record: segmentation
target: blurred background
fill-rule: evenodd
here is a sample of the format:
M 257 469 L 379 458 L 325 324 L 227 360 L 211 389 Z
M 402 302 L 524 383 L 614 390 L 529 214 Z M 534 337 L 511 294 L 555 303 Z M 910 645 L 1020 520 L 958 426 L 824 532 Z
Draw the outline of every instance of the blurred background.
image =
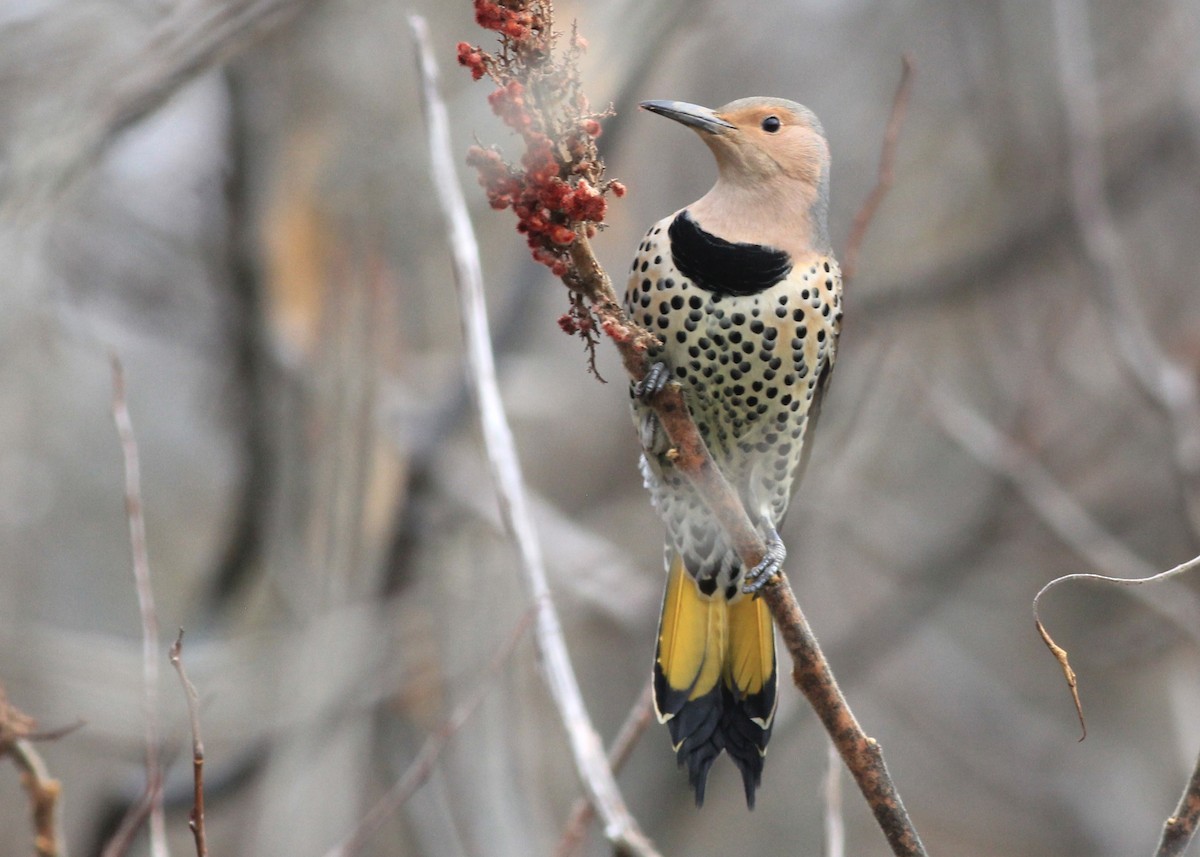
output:
M 95 855 L 144 783 L 141 644 L 108 354 L 121 357 L 141 455 L 150 562 L 163 634 L 159 715 L 169 769 L 167 825 L 174 854 L 191 853 L 189 744 L 184 700 L 164 653 L 177 627 L 187 628 L 184 659 L 201 694 L 212 854 L 319 855 L 342 839 L 467 694 L 486 681 L 492 692 L 440 758 L 431 779 L 363 850 L 373 856 L 550 854 L 581 789 L 528 637 L 498 674 L 486 668 L 529 604 L 497 511 L 468 392 L 445 234 L 434 202 L 406 12 L 429 16 L 458 152 L 479 139 L 511 143 L 486 106 L 487 87 L 453 65 L 456 41 L 490 44 L 466 1 L 401 3 L 372 0 L 9 0 L 0 7 L 0 677 L 10 701 L 49 729 L 83 719 L 85 727 L 39 749 L 63 787 L 63 829 L 72 855 Z M 871 186 L 904 52 L 918 67 L 890 193 L 874 218 L 846 298 L 845 335 L 809 471 L 784 529 L 793 586 L 867 732 L 877 738 L 930 853 L 965 857 L 1149 854 L 1200 752 L 1200 579 L 1179 578 L 1151 591 L 1080 585 L 1055 590 L 1042 615 L 1079 672 L 1090 733 L 1084 743 L 1061 673 L 1035 634 L 1029 604 L 1038 587 L 1061 573 L 1151 574 L 1200 553 L 1195 404 L 1200 353 L 1200 2 L 865 0 L 561 0 L 559 26 L 577 17 L 590 46 L 583 79 L 594 104 L 615 105 L 600 144 L 611 174 L 629 185 L 594 245 L 619 277 L 647 225 L 703 194 L 715 176 L 709 153 L 685 129 L 634 109 L 643 98 L 676 98 L 714 106 L 754 93 L 803 101 L 822 117 L 834 153 L 832 231 L 839 250 Z M 570 650 L 596 726 L 610 740 L 648 677 L 660 596 L 662 531 L 641 486 L 620 368 L 610 347 L 600 348 L 601 384 L 587 374 L 583 347 L 556 326 L 567 297 L 459 166 L 480 238 L 501 378 Z M 757 810 L 747 813 L 733 766 L 719 760 L 699 812 L 660 727 L 651 726 L 619 779 L 635 815 L 665 854 L 821 853 L 827 739 L 797 693 L 785 687 Z M 0 763 L 0 856 L 31 854 L 28 807 L 13 766 Z M 862 801 L 846 779 L 847 855 L 889 853 Z M 585 853 L 608 852 L 594 828 Z

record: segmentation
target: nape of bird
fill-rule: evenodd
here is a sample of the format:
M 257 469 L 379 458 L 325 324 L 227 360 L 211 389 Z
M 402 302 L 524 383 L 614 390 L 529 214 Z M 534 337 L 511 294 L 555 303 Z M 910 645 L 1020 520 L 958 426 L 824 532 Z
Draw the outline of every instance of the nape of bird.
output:
M 775 714 L 777 681 L 772 619 L 758 591 L 780 571 L 786 554 L 778 532 L 808 457 L 808 443 L 834 363 L 842 314 L 840 270 L 831 252 L 827 229 L 829 153 L 821 124 L 810 110 L 786 99 L 756 97 L 740 99 L 715 110 L 677 101 L 648 101 L 640 106 L 694 129 L 716 157 L 719 178 L 707 195 L 653 225 L 640 244 L 629 277 L 625 305 L 631 317 L 656 333 L 660 342 L 647 378 L 631 388 L 632 406 L 643 449 L 641 468 L 654 504 L 665 523 L 667 580 L 654 665 L 654 698 L 658 720 L 667 723 L 679 763 L 686 766 L 697 804 L 703 803 L 708 772 L 720 752 L 727 751 L 741 773 L 748 807 L 753 807 Z M 668 382 L 679 383 L 691 414 L 719 469 L 737 492 L 768 546 L 767 557 L 755 568 L 745 569 L 702 499 L 673 464 L 669 442 L 648 402 Z

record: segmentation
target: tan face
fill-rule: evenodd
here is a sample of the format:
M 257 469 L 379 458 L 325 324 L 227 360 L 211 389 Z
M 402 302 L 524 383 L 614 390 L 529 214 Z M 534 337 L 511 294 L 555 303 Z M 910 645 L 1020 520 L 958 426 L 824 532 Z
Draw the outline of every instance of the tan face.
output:
M 714 116 L 733 127 L 715 126 L 710 132 L 706 129 L 700 134 L 715 155 L 722 170 L 722 177 L 728 180 L 767 181 L 782 175 L 808 184 L 817 185 L 828 168 L 829 158 L 828 146 L 819 123 L 810 111 L 796 103 L 778 99 L 750 98 L 736 101 L 714 111 Z
M 779 98 L 753 97 L 740 99 L 715 110 L 681 101 L 646 101 L 641 107 L 692 128 L 712 151 L 719 165 L 719 179 L 709 192 L 687 208 L 704 229 L 729 241 L 766 244 L 788 252 L 795 260 L 830 249 L 827 226 L 830 154 L 821 124 L 810 110 L 795 102 Z

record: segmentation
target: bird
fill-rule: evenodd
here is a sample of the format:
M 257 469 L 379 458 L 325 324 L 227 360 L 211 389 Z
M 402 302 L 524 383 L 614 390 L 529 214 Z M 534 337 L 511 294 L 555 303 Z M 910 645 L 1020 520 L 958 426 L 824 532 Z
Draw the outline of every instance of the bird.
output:
M 644 101 L 640 107 L 691 128 L 710 149 L 717 163 L 717 182 L 702 198 L 656 222 L 641 240 L 630 271 L 625 298 L 626 313 L 657 336 L 646 378 L 629 386 L 632 410 L 642 449 L 640 468 L 653 504 L 666 525 L 665 561 L 667 576 L 653 670 L 654 707 L 659 722 L 667 724 L 678 764 L 686 767 L 697 806 L 703 805 L 708 774 L 717 756 L 726 751 L 741 774 L 747 806 L 753 809 L 776 711 L 777 677 L 773 622 L 760 590 L 780 572 L 787 553 L 778 532 L 810 453 L 810 439 L 833 368 L 842 319 L 842 277 L 830 246 L 828 227 L 830 154 L 823 127 L 811 110 L 788 99 L 750 96 L 714 109 L 679 101 Z M 707 506 L 674 463 L 675 455 L 650 403 L 671 382 L 679 385 L 690 413 L 717 466 L 739 496 L 768 548 L 760 565 L 746 570 Z

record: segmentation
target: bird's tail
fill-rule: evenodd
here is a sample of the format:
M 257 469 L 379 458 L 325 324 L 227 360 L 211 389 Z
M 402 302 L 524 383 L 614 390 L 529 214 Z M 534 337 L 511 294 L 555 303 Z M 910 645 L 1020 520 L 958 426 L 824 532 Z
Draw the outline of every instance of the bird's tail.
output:
M 703 803 L 707 773 L 721 750 L 727 751 L 741 772 L 748 806 L 752 809 L 775 711 L 777 682 L 772 619 L 764 601 L 739 594 L 730 602 L 721 590 L 706 596 L 687 572 L 681 558 L 676 554 L 671 562 L 661 618 L 654 675 L 654 698 L 658 719 L 668 724 L 680 766 L 686 763 L 698 806 Z

